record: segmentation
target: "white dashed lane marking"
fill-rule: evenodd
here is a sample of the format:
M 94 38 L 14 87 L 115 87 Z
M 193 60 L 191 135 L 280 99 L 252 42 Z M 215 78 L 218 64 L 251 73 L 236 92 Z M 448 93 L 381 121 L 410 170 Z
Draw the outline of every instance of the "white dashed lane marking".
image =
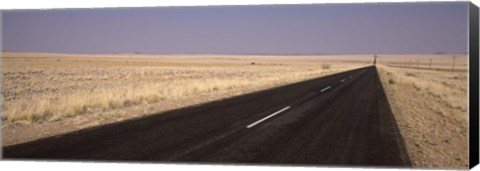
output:
M 257 121 L 245 127 L 250 128 L 270 118 L 278 114 L 279 114 L 284 111 L 289 109 L 291 107 L 289 106 L 286 107 L 272 114 Z
M 325 88 L 320 91 L 323 92 L 331 88 L 331 86 L 329 86 Z

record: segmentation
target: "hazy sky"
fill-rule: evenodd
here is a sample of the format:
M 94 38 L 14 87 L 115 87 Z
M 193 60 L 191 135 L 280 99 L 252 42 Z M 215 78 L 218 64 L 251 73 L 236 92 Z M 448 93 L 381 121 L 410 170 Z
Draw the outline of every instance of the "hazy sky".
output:
M 332 53 L 431 53 L 440 51 L 450 53 L 462 53 L 467 51 L 468 31 L 468 2 L 441 3 L 393 3 L 371 4 L 328 4 L 304 5 L 246 6 L 186 7 L 133 8 L 99 9 L 2 11 L 2 33 L 3 49 L 11 51 L 73 53 L 129 53 L 134 51 L 157 54 L 194 53 L 224 53 L 228 54 L 249 53 L 293 54 Z

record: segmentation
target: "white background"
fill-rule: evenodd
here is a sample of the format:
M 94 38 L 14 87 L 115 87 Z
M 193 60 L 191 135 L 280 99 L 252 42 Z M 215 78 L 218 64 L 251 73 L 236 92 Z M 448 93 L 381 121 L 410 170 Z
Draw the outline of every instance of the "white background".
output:
M 107 7 L 128 7 L 183 6 L 206 5 L 245 5 L 268 4 L 297 4 L 302 3 L 306 4 L 311 3 L 348 3 L 387 2 L 417 2 L 426 0 L 398 0 L 394 1 L 364 0 L 192 0 L 170 1 L 140 0 L 50 0 L 2 0 L 0 3 L 0 9 L 4 10 L 19 9 L 41 9 L 64 8 L 84 8 Z M 0 161 L 0 169 L 5 171 L 22 170 L 75 170 L 83 171 L 90 170 L 101 170 L 106 171 L 115 169 L 120 171 L 129 170 L 157 170 L 161 169 L 174 170 L 204 170 L 213 171 L 228 170 L 241 171 L 245 170 L 254 171 L 274 170 L 279 171 L 289 171 L 293 170 L 297 171 L 322 170 L 374 170 L 400 170 L 398 169 L 376 168 L 345 168 L 323 167 L 299 167 L 277 166 L 243 166 L 221 165 L 179 164 L 118 163 L 81 162 L 61 162 L 29 161 Z M 480 0 L 472 0 L 473 4 L 480 5 Z M 474 170 L 480 170 L 478 166 Z M 434 0 L 437 1 L 446 1 L 444 0 Z

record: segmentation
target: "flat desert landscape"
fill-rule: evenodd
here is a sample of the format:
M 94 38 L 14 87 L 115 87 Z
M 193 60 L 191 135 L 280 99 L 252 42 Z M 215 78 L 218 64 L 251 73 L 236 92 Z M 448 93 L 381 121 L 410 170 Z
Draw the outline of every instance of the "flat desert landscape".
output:
M 86 128 L 136 118 L 209 102 L 329 75 L 367 66 L 373 65 L 373 55 L 278 56 L 242 55 L 155 55 L 133 54 L 89 55 L 3 52 L 2 56 L 3 70 L 3 100 L 2 130 L 3 146 L 17 144 Z M 466 168 L 468 164 L 467 132 L 468 128 L 467 102 L 468 88 L 467 55 L 455 55 L 455 65 L 452 71 L 453 55 L 385 55 L 379 54 L 377 67 L 380 78 L 413 166 L 421 167 Z
M 46 54 L 36 53 L 3 53 L 3 71 L 4 113 L 2 117 L 3 123 L 3 144 L 8 145 L 18 143 L 75 130 L 184 107 L 253 92 L 291 83 L 323 76 L 365 66 L 372 62 L 371 55 L 345 56 L 264 56 L 220 55 L 165 55 L 161 56 L 134 54 L 95 55 Z

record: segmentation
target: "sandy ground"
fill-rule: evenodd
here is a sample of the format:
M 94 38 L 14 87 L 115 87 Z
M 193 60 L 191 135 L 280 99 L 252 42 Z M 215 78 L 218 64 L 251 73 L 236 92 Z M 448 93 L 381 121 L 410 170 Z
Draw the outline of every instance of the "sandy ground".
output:
M 380 66 L 379 73 L 395 117 L 399 126 L 412 162 L 415 167 L 430 168 L 447 168 L 464 169 L 468 168 L 468 127 L 467 98 L 468 94 L 467 89 L 467 72 L 458 72 L 403 68 Z

